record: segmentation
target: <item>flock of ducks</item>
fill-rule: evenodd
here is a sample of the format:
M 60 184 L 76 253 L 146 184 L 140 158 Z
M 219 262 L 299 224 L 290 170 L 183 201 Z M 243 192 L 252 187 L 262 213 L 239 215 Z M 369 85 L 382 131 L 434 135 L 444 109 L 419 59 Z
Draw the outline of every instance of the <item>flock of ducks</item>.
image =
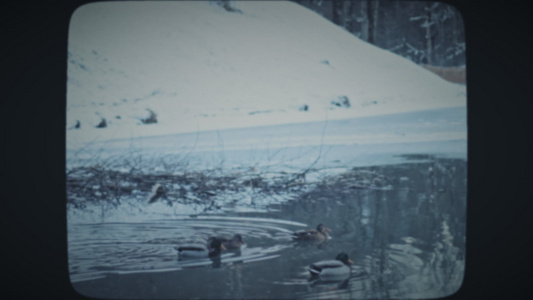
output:
M 185 258 L 215 258 L 220 256 L 222 250 L 239 250 L 241 246 L 246 244 L 240 234 L 236 234 L 231 238 L 222 236 L 210 237 L 205 244 L 186 244 L 175 247 L 180 257 Z M 325 260 L 314 263 L 309 266 L 308 270 L 312 276 L 335 276 L 350 274 L 352 262 L 346 253 L 340 252 L 334 260 Z M 291 234 L 294 241 L 310 241 L 321 242 L 328 239 L 330 230 L 325 224 L 319 224 L 316 229 L 304 230 L 296 231 Z

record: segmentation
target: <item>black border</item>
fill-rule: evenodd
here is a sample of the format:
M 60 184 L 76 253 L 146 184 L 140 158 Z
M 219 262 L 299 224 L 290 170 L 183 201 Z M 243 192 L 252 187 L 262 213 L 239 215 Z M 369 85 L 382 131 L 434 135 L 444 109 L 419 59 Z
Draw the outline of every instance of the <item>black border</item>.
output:
M 1 193 L 2 213 L 3 247 L 6 251 L 3 264 L 6 290 L 17 298 L 52 298 L 83 299 L 71 288 L 68 278 L 66 243 L 64 149 L 67 43 L 68 28 L 70 17 L 76 8 L 91 1 L 66 0 L 62 1 L 31 1 L 3 2 L 0 11 L 2 23 L 1 119 L 2 145 L 0 149 L 2 182 Z M 531 262 L 530 230 L 531 226 L 531 169 L 532 139 L 529 119 L 533 110 L 532 60 L 529 46 L 531 34 L 528 3 L 516 1 L 478 1 L 456 0 L 443 2 L 454 5 L 463 15 L 467 39 L 468 117 L 468 199 L 466 271 L 463 286 L 451 299 L 467 299 L 474 298 L 496 299 L 526 296 Z

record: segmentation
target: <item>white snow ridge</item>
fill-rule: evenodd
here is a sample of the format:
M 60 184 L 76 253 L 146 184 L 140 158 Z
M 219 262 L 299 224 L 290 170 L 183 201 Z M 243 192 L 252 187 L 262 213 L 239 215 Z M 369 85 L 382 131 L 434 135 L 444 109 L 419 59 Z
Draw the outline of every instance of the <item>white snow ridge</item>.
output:
M 68 46 L 67 120 L 67 148 L 78 148 L 90 141 L 150 136 L 221 129 L 353 118 L 431 109 L 466 106 L 466 86 L 448 82 L 406 59 L 366 43 L 315 13 L 292 2 L 270 1 L 236 1 L 232 4 L 241 12 L 228 12 L 212 1 L 147 2 L 100 2 L 87 4 L 77 9 L 71 19 Z M 150 115 L 149 109 L 157 116 L 157 123 L 142 124 Z M 103 118 L 107 122 L 107 128 L 96 128 Z

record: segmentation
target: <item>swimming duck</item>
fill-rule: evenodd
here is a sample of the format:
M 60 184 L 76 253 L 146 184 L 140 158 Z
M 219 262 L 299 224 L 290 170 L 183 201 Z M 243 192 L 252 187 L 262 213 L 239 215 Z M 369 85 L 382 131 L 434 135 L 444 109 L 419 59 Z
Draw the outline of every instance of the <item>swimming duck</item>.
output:
M 351 264 L 353 264 L 353 261 L 351 261 L 346 253 L 342 252 L 337 255 L 336 260 L 326 260 L 314 263 L 310 265 L 308 269 L 312 276 L 341 276 L 350 274 L 351 270 Z
M 295 240 L 300 241 L 305 241 L 309 240 L 314 241 L 320 241 L 327 240 L 329 236 L 328 233 L 330 230 L 327 226 L 322 223 L 318 225 L 316 230 L 310 229 L 312 230 L 305 230 L 295 231 L 292 236 L 294 241 Z
M 231 238 L 224 236 L 212 237 L 208 239 L 208 243 L 213 239 L 215 238 L 221 241 L 222 245 L 228 250 L 239 250 L 242 245 L 246 245 L 246 244 L 243 240 L 241 235 L 240 234 L 236 234 Z
M 220 256 L 221 250 L 226 250 L 226 249 L 220 240 L 216 238 L 211 238 L 207 245 L 197 244 L 186 244 L 179 246 L 175 247 L 180 257 L 195 258 L 210 258 Z

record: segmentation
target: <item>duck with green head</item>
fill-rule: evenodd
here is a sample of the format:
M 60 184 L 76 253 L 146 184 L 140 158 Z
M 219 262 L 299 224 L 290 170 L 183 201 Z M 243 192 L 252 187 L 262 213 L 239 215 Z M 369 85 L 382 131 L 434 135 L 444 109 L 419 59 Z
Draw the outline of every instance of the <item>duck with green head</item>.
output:
M 351 265 L 354 263 L 349 258 L 347 254 L 341 251 L 334 260 L 326 260 L 317 262 L 310 265 L 308 269 L 312 276 L 328 277 L 329 276 L 345 276 L 351 274 Z
M 185 244 L 174 248 L 178 251 L 179 258 L 211 258 L 215 257 L 220 256 L 222 250 L 226 250 L 226 249 L 220 240 L 216 238 L 211 238 L 207 245 L 197 244 Z

